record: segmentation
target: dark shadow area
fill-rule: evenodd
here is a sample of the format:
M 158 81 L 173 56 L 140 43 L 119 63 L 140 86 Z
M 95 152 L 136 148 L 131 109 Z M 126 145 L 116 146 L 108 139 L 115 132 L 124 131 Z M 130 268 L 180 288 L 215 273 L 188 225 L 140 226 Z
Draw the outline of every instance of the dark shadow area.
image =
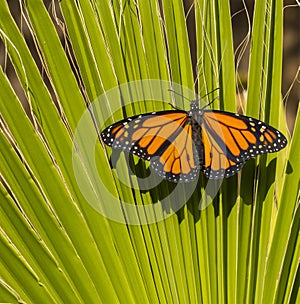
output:
M 288 160 L 286 167 L 286 174 L 291 174 L 295 171 L 294 170 L 290 162 Z

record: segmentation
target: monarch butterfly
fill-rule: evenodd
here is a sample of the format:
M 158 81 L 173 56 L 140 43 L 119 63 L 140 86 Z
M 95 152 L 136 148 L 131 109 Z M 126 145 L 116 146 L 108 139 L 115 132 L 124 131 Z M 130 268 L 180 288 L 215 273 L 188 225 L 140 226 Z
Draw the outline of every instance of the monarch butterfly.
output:
M 105 144 L 115 149 L 121 149 L 132 153 L 145 160 L 150 161 L 150 166 L 162 177 L 173 182 L 189 182 L 196 179 L 201 170 L 208 179 L 218 179 L 232 176 L 240 170 L 248 159 L 264 153 L 277 152 L 286 146 L 287 140 L 281 132 L 259 120 L 250 117 L 223 111 L 199 109 L 198 100 L 193 100 L 189 111 L 177 110 L 170 110 L 143 114 L 124 119 L 109 126 L 100 134 Z

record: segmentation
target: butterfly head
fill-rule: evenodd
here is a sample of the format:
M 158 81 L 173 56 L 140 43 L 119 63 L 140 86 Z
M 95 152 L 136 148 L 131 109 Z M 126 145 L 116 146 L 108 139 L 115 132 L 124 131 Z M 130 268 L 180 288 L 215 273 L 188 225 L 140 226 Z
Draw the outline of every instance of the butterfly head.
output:
M 194 117 L 192 118 L 199 123 L 203 114 L 203 109 L 199 108 L 199 99 L 197 99 L 192 101 L 191 100 L 189 115 L 190 117 Z
M 197 100 L 192 100 L 190 106 L 190 111 L 193 112 L 199 110 L 199 99 L 195 99 Z
M 199 101 L 202 100 L 198 98 L 196 99 L 191 101 L 190 108 L 190 114 L 192 113 L 196 114 L 195 113 L 202 115 L 204 110 L 207 108 L 209 108 L 209 106 L 213 103 L 215 99 L 214 99 L 207 104 L 202 107 L 199 107 Z

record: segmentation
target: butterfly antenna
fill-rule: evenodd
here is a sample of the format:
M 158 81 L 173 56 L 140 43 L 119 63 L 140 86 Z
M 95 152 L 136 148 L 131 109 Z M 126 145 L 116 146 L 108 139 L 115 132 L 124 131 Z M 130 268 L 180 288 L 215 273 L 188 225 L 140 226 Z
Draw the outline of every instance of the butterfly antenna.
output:
M 217 88 L 207 93 L 200 98 L 201 99 L 202 99 L 207 96 L 220 89 L 221 88 Z M 214 100 L 217 98 L 212 99 Z
M 180 108 L 175 106 L 171 103 L 170 102 L 168 103 L 173 109 L 178 110 L 182 110 Z
M 215 100 L 219 98 L 219 95 L 215 97 L 215 98 L 202 108 L 202 110 L 210 106 Z M 208 95 L 208 94 L 207 93 L 207 95 Z
M 217 88 L 207 93 L 200 98 L 201 99 L 202 99 L 207 96 L 220 89 L 221 88 Z M 207 108 L 208 107 L 218 98 L 219 98 L 219 95 L 215 97 L 215 98 L 202 108 L 203 109 Z
M 177 95 L 178 95 L 191 102 L 191 100 L 183 95 L 179 93 L 172 89 L 168 89 L 168 91 L 172 92 Z
M 179 93 L 172 89 L 168 89 L 168 91 L 172 92 L 177 95 L 178 95 L 191 102 L 193 100 L 191 100 L 183 95 Z M 207 96 L 220 89 L 221 88 L 217 88 L 213 90 L 204 95 L 200 98 L 195 99 L 198 100 L 202 99 Z M 203 108 L 204 109 L 210 106 L 215 100 L 215 99 L 219 98 L 219 95 L 216 97 Z M 173 105 L 172 107 L 174 107 Z

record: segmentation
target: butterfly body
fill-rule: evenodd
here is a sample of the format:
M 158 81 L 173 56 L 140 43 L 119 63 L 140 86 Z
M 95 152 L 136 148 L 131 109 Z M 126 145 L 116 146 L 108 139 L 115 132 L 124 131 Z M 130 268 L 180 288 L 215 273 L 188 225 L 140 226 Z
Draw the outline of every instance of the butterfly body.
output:
M 190 111 L 176 110 L 163 111 L 143 114 L 131 117 L 115 123 L 104 130 L 101 134 L 104 143 L 115 149 L 121 149 L 134 154 L 145 160 L 150 161 L 151 167 L 161 176 L 172 182 L 188 182 L 197 179 L 201 170 L 207 178 L 218 179 L 231 176 L 238 172 L 248 159 L 263 153 L 276 152 L 285 147 L 287 141 L 283 134 L 274 128 L 260 121 L 250 117 L 223 111 L 199 109 L 198 101 L 192 101 Z

